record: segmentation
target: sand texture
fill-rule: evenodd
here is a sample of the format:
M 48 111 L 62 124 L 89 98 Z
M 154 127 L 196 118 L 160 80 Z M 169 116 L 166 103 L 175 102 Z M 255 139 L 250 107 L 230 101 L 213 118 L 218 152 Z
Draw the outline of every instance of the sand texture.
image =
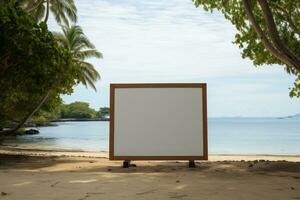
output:
M 167 162 L 143 161 L 133 162 L 138 166 L 127 169 L 121 168 L 122 162 L 110 161 L 101 154 L 93 153 L 78 154 L 67 155 L 71 152 L 53 153 L 37 151 L 19 151 L 0 150 L 0 199 L 33 200 L 55 199 L 60 200 L 91 200 L 95 199 L 113 200 L 154 199 L 215 200 L 219 199 L 238 200 L 289 200 L 300 199 L 300 166 L 299 157 L 278 157 L 264 156 L 265 160 L 247 161 L 254 160 L 255 156 L 232 156 L 219 156 L 221 161 L 215 161 L 197 162 L 197 167 L 193 169 L 187 167 L 187 163 L 183 161 L 179 162 L 171 161 Z M 230 161 L 238 158 L 245 161 Z M 213 160 L 218 160 L 218 156 L 212 156 Z M 269 161 L 276 159 L 282 161 Z M 283 161 L 288 159 L 292 161 Z

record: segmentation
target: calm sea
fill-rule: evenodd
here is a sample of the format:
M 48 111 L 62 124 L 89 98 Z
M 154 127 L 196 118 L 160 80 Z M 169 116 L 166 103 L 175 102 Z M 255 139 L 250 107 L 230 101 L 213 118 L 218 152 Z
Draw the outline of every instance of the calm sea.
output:
M 208 123 L 209 147 L 209 153 L 214 154 L 281 154 L 300 155 L 300 118 L 295 119 L 291 118 L 286 119 L 266 118 L 210 118 Z M 57 149 L 82 150 L 87 151 L 108 151 L 108 144 L 109 122 L 104 122 L 94 121 L 92 122 L 61 122 L 56 124 L 59 126 L 43 127 L 39 128 L 41 134 L 29 136 L 21 136 L 14 138 L 7 139 L 2 141 L 2 145 L 24 148 Z

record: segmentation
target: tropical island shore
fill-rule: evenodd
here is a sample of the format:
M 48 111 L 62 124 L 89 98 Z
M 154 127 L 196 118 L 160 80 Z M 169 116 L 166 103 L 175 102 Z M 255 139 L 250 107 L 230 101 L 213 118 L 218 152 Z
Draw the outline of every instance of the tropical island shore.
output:
M 136 199 L 235 199 L 265 199 L 300 199 L 300 157 L 295 156 L 249 155 L 209 155 L 209 161 L 196 162 L 197 168 L 187 168 L 187 163 L 182 161 L 178 162 L 172 161 L 141 161 L 133 162 L 138 166 L 127 169 L 121 168 L 122 161 L 109 161 L 105 152 L 48 151 L 44 150 L 0 148 L 0 199 L 22 199 L 26 200 L 51 199 L 70 199 L 74 200 L 91 199 L 123 199 L 127 200 Z

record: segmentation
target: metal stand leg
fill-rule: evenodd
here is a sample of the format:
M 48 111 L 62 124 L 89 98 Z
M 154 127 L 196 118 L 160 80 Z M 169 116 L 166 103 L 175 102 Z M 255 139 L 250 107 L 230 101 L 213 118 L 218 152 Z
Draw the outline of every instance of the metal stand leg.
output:
M 195 162 L 194 160 L 189 160 L 189 168 L 195 168 L 196 167 Z
M 129 168 L 130 166 L 130 160 L 124 160 L 123 163 L 123 168 Z

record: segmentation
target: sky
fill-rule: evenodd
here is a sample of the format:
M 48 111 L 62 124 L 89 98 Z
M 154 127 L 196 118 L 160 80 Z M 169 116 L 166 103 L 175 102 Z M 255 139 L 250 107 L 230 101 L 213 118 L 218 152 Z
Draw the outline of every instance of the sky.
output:
M 101 75 L 101 80 L 96 83 L 97 92 L 80 85 L 74 87 L 74 94 L 61 96 L 66 104 L 75 101 L 82 101 L 89 102 L 91 107 L 97 109 L 104 106 L 109 106 L 109 83 L 118 83 L 208 83 L 208 117 L 269 117 L 293 115 L 300 112 L 300 99 L 291 99 L 288 94 L 293 83 L 294 77 L 286 73 L 281 66 L 274 65 L 255 67 L 250 60 L 241 58 L 241 50 L 232 43 L 236 30 L 219 12 L 209 13 L 200 8 L 195 8 L 191 0 L 75 0 L 78 11 L 78 24 L 83 28 L 84 32 L 100 52 L 104 55 L 104 59 L 93 59 L 89 60 L 94 65 Z M 49 28 L 56 31 L 60 30 L 52 16 L 49 21 Z

